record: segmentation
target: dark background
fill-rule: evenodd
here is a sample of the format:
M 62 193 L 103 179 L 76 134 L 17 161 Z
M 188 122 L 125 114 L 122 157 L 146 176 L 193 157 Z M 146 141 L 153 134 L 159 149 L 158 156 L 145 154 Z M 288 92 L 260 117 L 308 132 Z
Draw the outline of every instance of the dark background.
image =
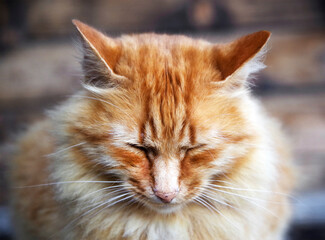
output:
M 325 0 L 319 0 L 136 0 L 13 0 L 0 0 L 0 239 L 10 239 L 10 228 L 8 202 L 8 184 L 6 180 L 7 168 L 12 148 L 12 139 L 32 122 L 44 116 L 44 111 L 54 106 L 80 88 L 81 74 L 73 42 L 74 30 L 71 19 L 76 18 L 96 27 L 113 36 L 117 36 L 124 33 L 152 31 L 170 33 L 179 33 L 207 39 L 213 42 L 232 40 L 241 35 L 263 29 L 273 33 L 269 46 L 270 48 L 266 62 L 269 67 L 258 75 L 258 80 L 254 80 L 254 92 L 265 104 L 268 111 L 281 120 L 293 146 L 296 163 L 299 169 L 297 186 L 294 195 L 297 200 L 293 200 L 294 210 L 292 225 L 288 234 L 288 240 L 318 240 L 325 239 L 325 19 Z

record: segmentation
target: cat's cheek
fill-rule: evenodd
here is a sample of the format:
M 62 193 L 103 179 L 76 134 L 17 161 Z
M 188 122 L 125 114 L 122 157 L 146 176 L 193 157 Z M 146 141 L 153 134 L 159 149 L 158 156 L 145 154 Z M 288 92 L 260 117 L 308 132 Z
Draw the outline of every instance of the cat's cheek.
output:
M 182 192 L 185 196 L 190 196 L 194 193 L 196 188 L 200 186 L 200 182 L 201 176 L 199 169 L 196 169 L 194 165 L 190 159 L 188 158 L 184 158 L 181 164 L 181 169 L 179 181 L 180 183 L 180 188 Z
M 108 154 L 116 161 L 120 163 L 120 165 L 125 167 L 126 168 L 145 169 L 149 168 L 149 164 L 145 156 L 140 155 L 130 151 L 122 148 L 118 148 L 113 146 L 109 146 L 108 149 L 109 149 Z
M 150 163 L 144 154 L 138 154 L 125 149 L 111 146 L 109 148 L 109 154 L 115 161 L 119 163 L 120 169 L 124 174 L 128 182 L 136 192 L 142 195 L 147 195 L 146 192 L 148 192 L 148 186 L 152 185 L 150 170 Z
M 208 180 L 209 176 L 207 169 L 213 168 L 213 162 L 217 159 L 219 151 L 211 149 L 213 150 L 203 151 L 196 154 L 189 154 L 182 160 L 181 165 L 181 171 L 179 180 L 182 187 L 181 187 L 184 192 L 185 198 L 189 198 L 194 197 L 197 193 L 199 188 L 202 184 L 202 182 Z
M 194 172 L 194 174 L 200 172 L 201 169 L 206 169 L 212 166 L 212 163 L 218 158 L 221 151 L 222 150 L 215 149 L 211 149 L 209 150 L 205 150 L 198 153 L 192 154 L 188 154 L 183 160 L 181 166 L 181 171 L 183 176 L 191 176 Z

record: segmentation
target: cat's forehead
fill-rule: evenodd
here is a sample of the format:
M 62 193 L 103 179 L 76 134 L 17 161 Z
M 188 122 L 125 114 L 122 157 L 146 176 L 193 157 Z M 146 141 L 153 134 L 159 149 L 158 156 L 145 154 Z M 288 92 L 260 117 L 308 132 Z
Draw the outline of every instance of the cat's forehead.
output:
M 170 49 L 174 47 L 178 48 L 185 47 L 194 47 L 198 49 L 204 47 L 208 47 L 212 46 L 210 42 L 200 39 L 196 39 L 192 38 L 182 35 L 171 35 L 151 33 L 146 33 L 142 34 L 124 35 L 120 38 L 121 44 L 122 42 L 123 47 L 129 46 L 135 49 L 140 49 L 143 47 L 152 47 L 153 50 L 156 46 L 160 50 L 164 50 L 164 48 Z
M 203 40 L 198 40 L 178 35 L 161 35 L 152 33 L 152 34 L 127 35 L 121 38 L 122 49 L 120 57 L 120 65 L 131 65 L 134 71 L 142 71 L 142 73 L 147 73 L 151 71 L 156 71 L 168 65 L 176 69 L 182 64 L 187 64 L 189 68 L 190 65 L 201 61 L 206 61 L 210 54 L 211 50 L 211 44 Z
M 147 96 L 150 103 L 154 100 L 158 101 L 156 105 L 182 106 L 182 104 L 189 104 L 192 98 L 196 93 L 203 94 L 211 90 L 211 80 L 217 81 L 220 77 L 220 73 L 216 68 L 213 61 L 213 54 L 211 44 L 203 40 L 197 40 L 183 36 L 176 36 L 153 34 L 140 34 L 138 35 L 125 36 L 120 39 L 123 45 L 120 57 L 115 69 L 116 73 L 130 79 L 133 84 L 136 91 L 140 91 L 141 95 Z M 179 109 L 178 115 L 185 111 Z
M 196 40 L 183 36 L 174 36 L 151 34 L 142 34 L 131 36 L 125 36 L 121 38 L 123 49 L 116 68 L 117 73 L 127 77 L 133 82 L 134 86 L 131 94 L 139 97 L 134 101 L 141 105 L 141 110 L 137 136 L 143 139 L 152 139 L 156 140 L 167 139 L 170 141 L 180 137 L 185 141 L 190 141 L 194 142 L 195 136 L 195 128 L 192 113 L 198 102 L 196 98 L 203 98 L 212 89 L 206 86 L 218 73 L 212 65 L 210 61 L 210 44 L 202 40 Z

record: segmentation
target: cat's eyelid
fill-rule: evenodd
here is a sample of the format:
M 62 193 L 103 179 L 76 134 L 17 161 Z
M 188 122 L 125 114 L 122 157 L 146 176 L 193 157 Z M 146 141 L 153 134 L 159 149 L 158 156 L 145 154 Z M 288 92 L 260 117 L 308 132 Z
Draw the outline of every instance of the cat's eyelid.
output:
M 132 143 L 128 142 L 126 143 L 128 146 L 135 147 L 142 147 L 142 146 L 136 143 Z
M 133 143 L 127 142 L 127 146 L 128 145 L 132 147 L 147 148 L 155 148 L 153 146 L 143 145 L 137 143 Z
M 182 150 L 186 150 L 187 151 L 201 148 L 206 146 L 208 144 L 197 144 L 193 146 L 183 146 L 179 148 Z
M 143 149 L 146 149 L 146 147 L 135 143 L 127 143 L 128 146 L 134 148 L 141 149 L 139 150 Z
M 146 151 L 151 151 L 156 153 L 157 152 L 157 148 L 152 146 L 144 145 L 142 145 L 134 143 L 127 143 L 127 145 L 133 148 L 135 148 L 139 150 Z

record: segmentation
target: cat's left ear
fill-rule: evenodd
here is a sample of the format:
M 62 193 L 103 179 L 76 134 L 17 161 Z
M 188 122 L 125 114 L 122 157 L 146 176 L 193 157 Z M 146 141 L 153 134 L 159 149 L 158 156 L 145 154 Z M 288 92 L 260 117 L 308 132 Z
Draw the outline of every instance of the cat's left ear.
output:
M 82 66 L 84 74 L 84 85 L 87 89 L 92 90 L 107 88 L 114 86 L 119 85 L 128 80 L 126 77 L 119 75 L 114 72 L 117 62 L 121 52 L 121 46 L 119 41 L 115 39 L 109 37 L 105 35 L 99 31 L 77 20 L 72 20 L 73 24 L 74 24 L 81 35 L 82 39 L 82 48 L 83 53 Z
M 227 82 L 233 79 L 237 85 L 241 85 L 240 80 L 242 84 L 246 78 L 251 74 L 258 71 L 264 67 L 264 65 L 261 58 L 264 52 L 265 46 L 271 34 L 270 32 L 266 31 L 260 31 L 242 37 L 232 42 L 227 44 L 215 45 L 213 51 L 214 51 L 213 55 L 215 64 L 221 74 L 221 80 L 224 81 L 228 80 Z

